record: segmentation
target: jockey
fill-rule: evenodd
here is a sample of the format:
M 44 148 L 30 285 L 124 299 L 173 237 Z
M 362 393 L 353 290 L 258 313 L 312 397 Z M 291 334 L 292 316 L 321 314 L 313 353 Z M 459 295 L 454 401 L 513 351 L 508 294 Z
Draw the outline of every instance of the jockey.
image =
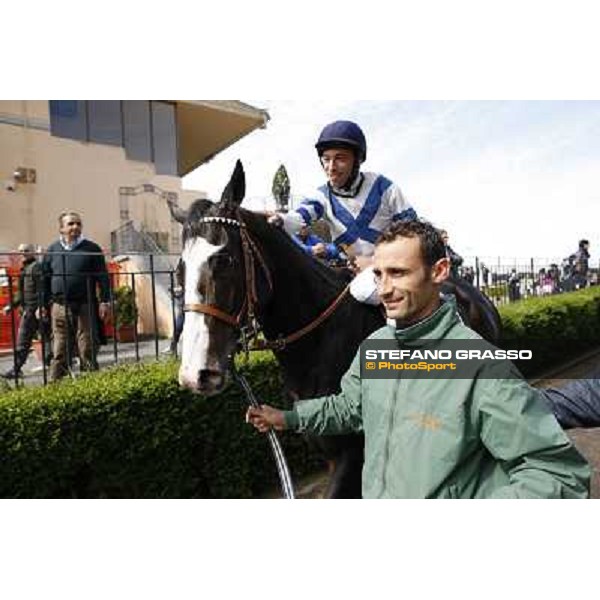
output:
M 327 182 L 317 190 L 312 198 L 305 198 L 297 209 L 285 214 L 277 213 L 269 218 L 270 223 L 282 225 L 290 235 L 296 234 L 302 227 L 320 219 L 326 220 L 330 227 L 334 243 L 343 249 L 346 254 L 351 257 L 357 269 L 363 272 L 353 280 L 351 292 L 358 300 L 375 304 L 379 303 L 370 267 L 376 239 L 395 220 L 411 220 L 417 218 L 416 212 L 403 196 L 399 187 L 382 175 L 370 172 L 361 172 L 360 167 L 367 157 L 366 139 L 362 130 L 356 123 L 349 121 L 335 121 L 323 129 L 315 146 L 322 166 L 327 177 Z

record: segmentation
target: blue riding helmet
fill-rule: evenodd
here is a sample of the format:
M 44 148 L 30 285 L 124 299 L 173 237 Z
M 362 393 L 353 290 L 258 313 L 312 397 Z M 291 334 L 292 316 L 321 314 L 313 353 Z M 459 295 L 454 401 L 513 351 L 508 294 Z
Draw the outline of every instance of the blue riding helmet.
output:
M 333 148 L 347 148 L 356 152 L 360 163 L 365 161 L 367 154 L 367 147 L 365 135 L 359 126 L 355 122 L 341 120 L 329 124 L 323 129 L 315 146 L 320 157 L 325 150 Z

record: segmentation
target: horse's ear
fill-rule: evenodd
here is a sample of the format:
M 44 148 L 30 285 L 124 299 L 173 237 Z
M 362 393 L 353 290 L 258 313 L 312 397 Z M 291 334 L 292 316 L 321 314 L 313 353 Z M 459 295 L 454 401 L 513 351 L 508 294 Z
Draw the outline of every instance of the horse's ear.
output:
M 245 173 L 241 161 L 238 160 L 231 178 L 224 191 L 223 192 L 220 204 L 228 208 L 237 208 L 241 203 L 245 195 Z
M 185 210 L 176 205 L 174 202 L 168 202 L 169 210 L 173 219 L 183 225 L 186 221 L 188 216 L 188 211 Z

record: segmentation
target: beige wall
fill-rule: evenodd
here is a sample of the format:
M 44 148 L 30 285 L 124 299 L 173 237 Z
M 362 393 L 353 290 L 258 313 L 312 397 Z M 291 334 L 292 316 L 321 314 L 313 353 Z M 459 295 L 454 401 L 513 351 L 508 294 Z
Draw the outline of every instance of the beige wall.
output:
M 49 132 L 31 127 L 0 123 L 0 251 L 12 250 L 22 241 L 46 246 L 58 236 L 57 216 L 64 209 L 74 209 L 83 215 L 84 235 L 100 244 L 106 250 L 110 250 L 110 233 L 121 225 L 119 210 L 119 186 L 135 187 L 150 183 L 164 190 L 178 193 L 181 206 L 187 206 L 192 198 L 203 196 L 200 192 L 181 191 L 181 178 L 155 175 L 153 165 L 126 159 L 123 148 L 52 137 Z M 166 203 L 154 194 L 144 193 L 130 198 L 130 216 L 138 226 L 144 222 L 148 230 L 171 233 L 171 222 Z M 0 116 L 28 117 L 36 125 L 49 122 L 48 101 L 0 101 Z M 14 192 L 6 191 L 4 183 L 18 166 L 37 169 L 37 182 L 33 184 L 18 184 Z

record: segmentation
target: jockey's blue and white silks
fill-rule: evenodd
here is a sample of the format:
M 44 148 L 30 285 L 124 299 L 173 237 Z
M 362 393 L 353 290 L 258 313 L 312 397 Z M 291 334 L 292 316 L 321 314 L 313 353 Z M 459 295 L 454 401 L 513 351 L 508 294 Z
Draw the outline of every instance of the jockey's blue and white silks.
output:
M 359 188 L 356 194 L 350 197 L 336 193 L 326 184 L 320 187 L 313 197 L 304 199 L 298 208 L 283 216 L 285 229 L 291 235 L 298 232 L 303 225 L 310 225 L 314 220 L 324 219 L 330 225 L 333 242 L 337 245 L 351 247 L 353 254 L 369 256 L 373 254 L 375 242 L 380 233 L 396 220 L 411 220 L 417 217 L 416 212 L 403 196 L 398 186 L 383 176 L 375 173 L 368 172 L 360 174 L 357 180 Z

